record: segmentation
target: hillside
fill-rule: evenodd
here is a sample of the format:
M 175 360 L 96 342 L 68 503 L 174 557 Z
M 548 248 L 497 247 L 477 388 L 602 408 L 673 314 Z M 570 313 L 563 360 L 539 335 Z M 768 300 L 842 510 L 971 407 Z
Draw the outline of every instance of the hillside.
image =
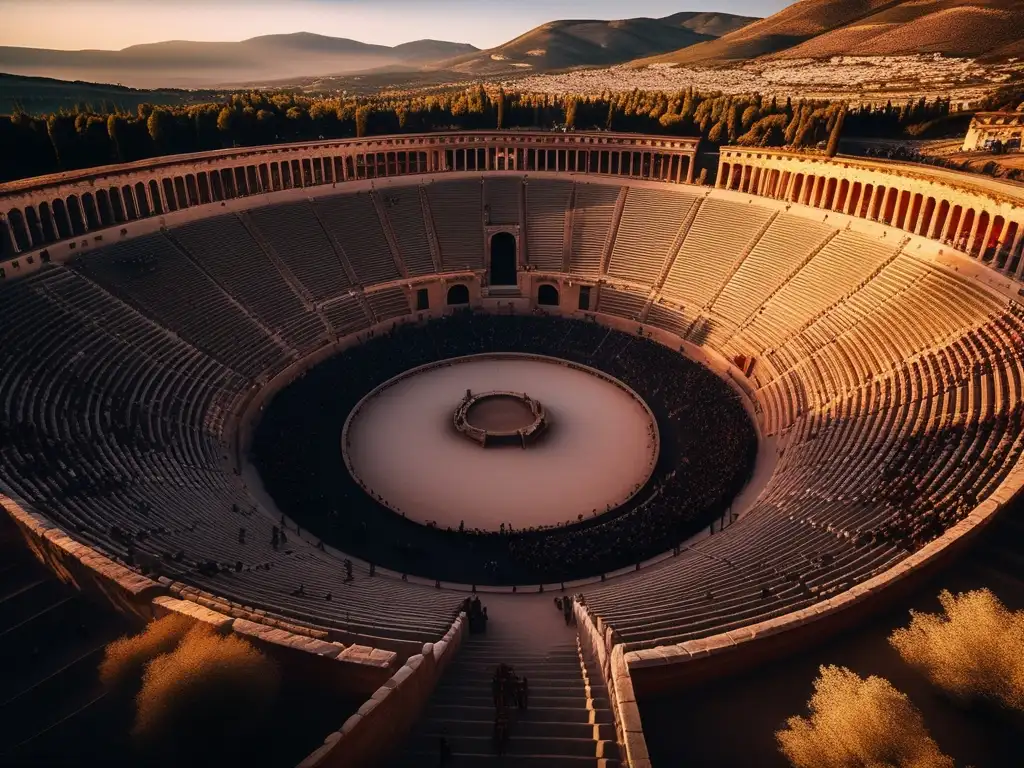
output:
M 83 50 L 67 51 L 0 46 L 0 73 L 119 84 L 139 88 L 195 88 L 247 83 L 293 77 L 335 75 L 393 66 L 416 68 L 435 60 L 475 51 L 471 45 L 430 40 L 415 41 L 394 47 L 372 45 L 353 40 L 303 33 L 254 37 L 240 42 L 207 42 L 173 41 L 132 46 L 118 51 Z
M 559 20 L 542 25 L 500 46 L 439 62 L 434 67 L 466 74 L 486 76 L 519 72 L 528 73 L 591 66 L 610 66 L 641 57 L 682 48 L 715 39 L 718 35 L 738 29 L 754 19 L 723 13 L 679 13 L 662 19 L 638 18 L 612 21 L 592 20 Z
M 162 89 L 158 90 L 135 89 L 114 85 L 108 85 L 77 81 L 73 82 L 47 78 L 10 75 L 0 73 L 0 115 L 6 115 L 20 110 L 32 115 L 52 113 L 62 109 L 73 110 L 81 106 L 87 106 L 100 111 L 109 111 L 117 109 L 133 113 L 140 104 L 181 105 L 213 101 L 224 94 L 215 91 Z
M 722 64 L 757 58 L 775 59 L 826 58 L 837 56 L 883 56 L 938 53 L 950 56 L 1004 58 L 1020 54 L 1024 32 L 1024 0 L 801 0 L 772 16 L 743 27 L 717 39 L 662 55 L 640 59 L 636 64 L 668 63 L 690 65 Z

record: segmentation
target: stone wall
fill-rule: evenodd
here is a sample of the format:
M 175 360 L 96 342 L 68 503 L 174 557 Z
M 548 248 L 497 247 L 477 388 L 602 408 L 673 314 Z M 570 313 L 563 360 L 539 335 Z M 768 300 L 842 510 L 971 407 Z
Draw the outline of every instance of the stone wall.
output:
M 300 763 L 299 768 L 367 768 L 378 765 L 404 743 L 406 737 L 420 716 L 439 679 L 461 645 L 467 631 L 466 613 L 460 613 L 445 636 L 439 642 L 423 644 L 422 652 L 413 656 L 371 695 L 355 714 L 348 718 L 339 730 L 328 735 L 323 745 Z
M 186 616 L 191 621 L 209 626 L 216 632 L 224 635 L 233 634 L 244 639 L 277 661 L 290 680 L 330 686 L 336 690 L 355 696 L 366 696 L 375 690 L 391 676 L 398 664 L 397 654 L 391 651 L 356 645 L 348 645 L 328 640 L 323 632 L 319 637 L 298 627 L 286 629 L 224 614 L 192 601 L 170 596 L 161 596 L 153 599 L 153 615 L 157 618 L 171 614 Z
M 344 692 L 356 695 L 369 695 L 388 679 L 405 655 L 399 651 L 341 642 L 328 631 L 298 621 L 290 622 L 231 604 L 209 594 L 163 577 L 153 580 L 115 562 L 95 549 L 72 539 L 43 516 L 29 510 L 16 500 L 0 494 L 0 506 L 11 518 L 29 550 L 62 581 L 136 619 L 147 621 L 173 613 L 184 615 L 196 622 L 207 624 L 221 634 L 233 633 L 248 640 L 277 660 L 286 673 L 300 679 L 328 682 Z
M 625 662 L 622 645 L 613 645 L 611 631 L 601 625 L 600 619 L 596 625 L 584 606 L 575 600 L 573 605 L 580 641 L 584 655 L 598 666 L 607 690 L 616 728 L 616 738 L 620 747 L 620 755 L 627 768 L 650 768 L 651 764 L 647 748 L 638 706 L 629 668 Z
M 29 510 L 13 498 L 0 494 L 0 506 L 11 518 L 29 550 L 62 581 L 95 598 L 111 604 L 118 611 L 145 620 L 153 618 L 152 600 L 167 591 L 162 585 L 115 562 L 98 551 L 72 539 L 43 516 Z

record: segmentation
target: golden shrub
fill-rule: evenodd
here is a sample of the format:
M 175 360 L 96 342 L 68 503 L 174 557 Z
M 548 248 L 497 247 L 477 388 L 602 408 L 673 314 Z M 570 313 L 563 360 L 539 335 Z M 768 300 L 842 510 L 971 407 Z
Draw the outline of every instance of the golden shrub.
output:
M 953 760 L 942 753 L 927 731 L 920 714 L 907 697 L 882 678 L 871 676 L 865 679 L 844 667 L 822 666 L 814 683 L 814 693 L 809 702 L 810 717 L 790 717 L 785 728 L 775 733 L 780 749 L 795 768 L 954 768 Z
M 277 665 L 247 642 L 232 636 L 225 637 L 197 628 L 188 632 L 173 652 L 156 658 L 147 667 L 137 699 L 136 719 L 133 734 L 147 754 L 170 764 L 186 759 L 191 763 L 201 759 L 205 762 L 235 751 L 243 738 L 262 726 L 276 695 L 281 680 Z
M 939 614 L 911 612 L 912 621 L 908 627 L 895 630 L 889 640 L 905 661 L 923 674 L 934 684 L 953 696 L 962 700 L 982 699 L 997 702 L 1014 709 L 1024 710 L 1024 611 L 1013 612 L 1006 608 L 991 591 L 984 589 L 954 595 L 945 589 L 939 596 L 943 612 Z
M 188 618 L 175 614 L 170 615 L 152 622 L 139 634 L 120 638 L 112 642 L 106 647 L 104 658 L 99 667 L 100 679 L 107 686 L 121 691 L 137 689 L 141 681 L 146 665 L 156 657 L 174 650 L 193 624 Z

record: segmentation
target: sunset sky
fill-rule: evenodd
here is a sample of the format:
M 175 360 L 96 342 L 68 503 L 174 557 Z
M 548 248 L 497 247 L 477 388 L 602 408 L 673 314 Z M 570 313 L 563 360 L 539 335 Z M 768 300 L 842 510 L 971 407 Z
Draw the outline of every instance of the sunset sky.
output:
M 259 35 L 304 31 L 386 45 L 426 38 L 465 42 L 484 48 L 500 44 L 542 23 L 561 18 L 596 18 L 611 19 L 642 16 L 660 17 L 681 11 L 717 11 L 756 16 L 770 15 L 788 4 L 785 0 L 523 0 L 281 0 L 9 0 L 0 0 L 0 45 L 63 49 L 120 49 L 134 44 L 179 39 L 210 41 L 235 41 Z

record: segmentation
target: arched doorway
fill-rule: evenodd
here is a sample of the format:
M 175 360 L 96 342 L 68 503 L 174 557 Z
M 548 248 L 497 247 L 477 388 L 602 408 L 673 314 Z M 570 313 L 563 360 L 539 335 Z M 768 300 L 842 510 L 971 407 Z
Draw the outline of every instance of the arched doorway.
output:
M 458 305 L 465 305 L 469 303 L 469 294 L 468 287 L 464 284 L 457 284 L 452 286 L 448 289 L 447 296 L 447 303 L 449 306 Z
M 498 232 L 491 238 L 490 285 L 495 286 L 513 286 L 517 285 L 516 272 L 517 257 L 515 236 L 508 232 Z
M 541 284 L 538 289 L 538 305 L 545 306 L 559 306 L 559 291 L 554 285 L 548 284 Z

